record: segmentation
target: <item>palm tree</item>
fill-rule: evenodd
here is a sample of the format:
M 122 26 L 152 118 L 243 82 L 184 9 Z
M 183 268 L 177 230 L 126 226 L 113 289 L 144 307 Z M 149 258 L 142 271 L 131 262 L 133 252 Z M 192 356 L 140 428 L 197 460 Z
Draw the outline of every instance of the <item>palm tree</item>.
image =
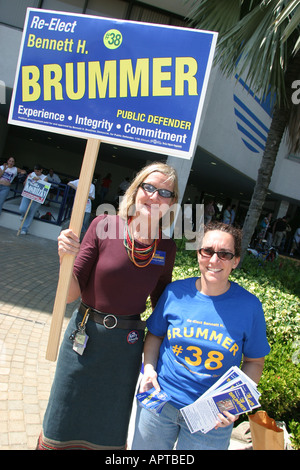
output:
M 263 207 L 267 193 L 280 144 L 286 129 L 288 134 L 290 152 L 297 153 L 300 149 L 300 105 L 294 104 L 292 98 L 293 88 L 299 79 L 300 63 L 300 39 L 299 35 L 300 13 L 300 0 L 187 0 L 191 5 L 190 17 L 192 27 L 218 31 L 219 36 L 215 59 L 226 76 L 246 74 L 246 82 L 261 100 L 270 92 L 273 105 L 273 116 L 255 187 L 243 227 L 242 259 L 250 242 Z

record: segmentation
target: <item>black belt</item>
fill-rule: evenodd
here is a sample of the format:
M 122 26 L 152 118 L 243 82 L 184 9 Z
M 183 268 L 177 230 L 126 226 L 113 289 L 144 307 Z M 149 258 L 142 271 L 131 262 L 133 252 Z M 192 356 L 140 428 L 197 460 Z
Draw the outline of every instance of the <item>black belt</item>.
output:
M 111 314 L 104 313 L 88 306 L 81 302 L 79 309 L 79 313 L 84 316 L 88 308 L 89 320 L 93 321 L 96 323 L 103 325 L 108 329 L 120 328 L 123 329 L 133 329 L 144 330 L 147 322 L 140 320 L 140 315 L 118 316 Z

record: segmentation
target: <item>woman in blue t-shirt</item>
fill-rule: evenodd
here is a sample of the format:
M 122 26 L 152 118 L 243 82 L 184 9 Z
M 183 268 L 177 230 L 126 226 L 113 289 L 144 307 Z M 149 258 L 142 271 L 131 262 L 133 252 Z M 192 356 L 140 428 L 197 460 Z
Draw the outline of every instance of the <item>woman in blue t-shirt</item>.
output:
M 144 349 L 144 373 L 139 392 L 144 392 L 154 387 L 167 393 L 171 398 L 159 415 L 140 406 L 137 410 L 136 426 L 132 449 L 159 450 L 172 450 L 177 440 L 176 450 L 228 449 L 231 433 L 235 416 L 226 411 L 218 416 L 215 428 L 205 434 L 198 432 L 191 434 L 180 412 L 181 408 L 192 403 L 215 383 L 232 366 L 241 366 L 242 371 L 258 384 L 262 373 L 265 355 L 270 351 L 266 336 L 266 329 L 263 310 L 260 301 L 253 295 L 237 284 L 228 280 L 231 271 L 239 265 L 241 246 L 241 231 L 229 225 L 219 222 L 212 222 L 205 226 L 202 246 L 197 253 L 201 277 L 182 280 L 169 284 L 162 295 L 153 313 L 147 321 L 148 332 Z

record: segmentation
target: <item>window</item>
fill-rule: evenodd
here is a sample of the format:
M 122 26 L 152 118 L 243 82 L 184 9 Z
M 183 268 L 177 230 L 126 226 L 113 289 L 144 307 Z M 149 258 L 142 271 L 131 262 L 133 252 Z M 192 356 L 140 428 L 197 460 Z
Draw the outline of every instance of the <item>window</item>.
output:
M 63 11 L 77 13 L 83 13 L 84 6 L 85 4 L 85 0 L 43 0 L 41 3 L 41 8 L 51 10 Z
M 164 24 L 170 24 L 170 19 L 169 15 L 161 13 L 161 12 L 146 8 L 142 6 L 136 5 L 134 5 L 131 12 L 129 20 L 136 21 L 151 23 Z
M 27 7 L 44 9 L 58 11 L 64 11 L 72 13 L 86 14 L 111 18 L 124 19 L 149 23 L 153 23 L 184 27 L 186 24 L 183 17 L 165 10 L 150 6 L 140 1 L 120 0 L 25 0 L 0 0 L 0 23 L 15 27 L 19 29 L 23 29 L 26 12 Z
M 35 8 L 39 7 L 40 0 L 0 0 L 0 22 L 11 26 L 23 29 L 25 19 L 26 11 L 28 7 Z
M 120 19 L 125 19 L 128 7 L 128 3 L 126 1 L 118 0 L 88 0 L 87 5 L 85 13 L 91 15 L 115 18 Z

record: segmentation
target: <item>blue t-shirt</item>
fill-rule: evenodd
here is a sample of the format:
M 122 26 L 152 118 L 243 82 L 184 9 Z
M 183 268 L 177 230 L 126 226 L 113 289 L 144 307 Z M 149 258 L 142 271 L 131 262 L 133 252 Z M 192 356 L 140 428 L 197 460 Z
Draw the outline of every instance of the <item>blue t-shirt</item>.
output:
M 171 402 L 176 408 L 180 408 L 193 402 L 201 395 L 233 365 L 239 366 L 243 355 L 250 358 L 258 358 L 263 357 L 269 353 L 270 349 L 266 336 L 266 326 L 261 302 L 253 295 L 236 283 L 232 282 L 229 290 L 224 294 L 217 296 L 207 296 L 200 293 L 196 287 L 196 278 L 189 278 L 184 280 L 176 281 L 168 285 L 159 300 L 154 311 L 147 321 L 147 326 L 150 332 L 157 336 L 165 336 L 160 349 L 157 367 L 158 379 L 161 388 L 172 397 Z

